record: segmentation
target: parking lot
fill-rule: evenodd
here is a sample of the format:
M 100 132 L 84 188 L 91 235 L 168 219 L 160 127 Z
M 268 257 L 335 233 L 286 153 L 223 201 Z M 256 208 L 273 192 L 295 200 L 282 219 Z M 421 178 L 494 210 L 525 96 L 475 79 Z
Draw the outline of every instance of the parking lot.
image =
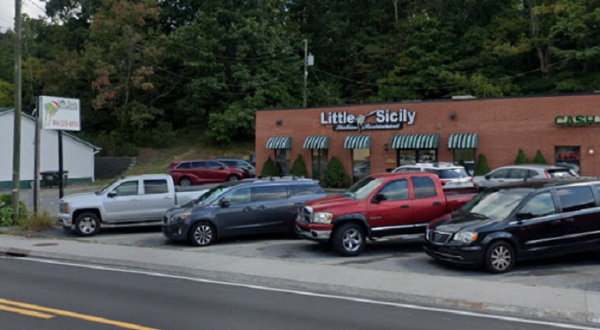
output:
M 422 252 L 421 239 L 417 237 L 374 242 L 369 244 L 366 251 L 360 257 L 346 258 L 339 257 L 331 248 L 308 241 L 293 239 L 284 235 L 274 236 L 258 236 L 236 239 L 222 240 L 209 247 L 193 247 L 180 243 L 167 242 L 158 228 L 105 229 L 95 237 L 81 238 L 57 228 L 35 235 L 39 237 L 77 240 L 103 244 L 138 246 L 142 248 L 152 248 L 176 250 L 193 253 L 210 253 L 255 258 L 277 259 L 301 263 L 335 265 L 348 268 L 358 268 L 408 273 L 458 277 L 467 277 L 485 281 L 515 282 L 535 286 L 547 286 L 567 288 L 574 288 L 591 291 L 600 291 L 600 253 L 584 253 L 577 255 L 520 263 L 512 272 L 501 275 L 492 275 L 480 270 L 465 270 L 442 265 L 434 261 Z

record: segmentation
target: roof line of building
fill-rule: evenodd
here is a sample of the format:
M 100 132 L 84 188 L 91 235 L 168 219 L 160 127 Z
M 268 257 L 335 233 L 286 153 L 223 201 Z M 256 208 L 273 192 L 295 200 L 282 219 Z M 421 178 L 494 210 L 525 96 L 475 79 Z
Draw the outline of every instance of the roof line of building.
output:
M 72 138 L 79 142 L 88 146 L 97 151 L 101 150 L 101 148 L 96 146 L 91 143 L 80 138 L 70 133 L 66 132 L 63 131 L 63 134 Z M 3 115 L 14 112 L 14 108 L 8 108 L 4 109 L 0 109 L 0 116 Z M 26 113 L 22 113 L 23 116 L 35 122 L 36 118 Z
M 257 111 L 270 111 L 293 110 L 303 110 L 326 109 L 330 108 L 353 107 L 387 105 L 413 104 L 430 103 L 462 102 L 470 102 L 494 100 L 517 99 L 542 98 L 557 97 L 587 96 L 600 96 L 600 91 L 596 91 L 594 92 L 571 93 L 555 94 L 542 94 L 526 96 L 513 96 L 499 97 L 477 98 L 455 99 L 444 99 L 422 100 L 409 100 L 398 102 L 383 102 L 373 103 L 351 104 L 343 104 L 302 108 L 274 108 L 260 109 Z

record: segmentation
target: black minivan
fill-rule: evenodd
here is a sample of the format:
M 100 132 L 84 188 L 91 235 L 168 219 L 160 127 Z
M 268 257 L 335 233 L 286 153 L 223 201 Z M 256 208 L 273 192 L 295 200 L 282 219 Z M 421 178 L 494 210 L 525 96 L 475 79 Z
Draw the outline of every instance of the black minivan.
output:
M 556 179 L 552 180 L 540 180 L 509 184 L 487 189 L 457 211 L 432 222 L 427 228 L 425 250 L 429 256 L 447 263 L 471 266 L 483 266 L 493 273 L 507 272 L 520 260 L 559 255 L 590 250 L 600 250 L 600 181 L 583 181 L 579 179 Z
M 317 181 L 306 179 L 278 179 L 271 178 L 262 180 L 245 180 L 217 185 L 197 199 L 179 207 L 168 210 L 164 215 L 162 227 L 164 236 L 172 240 L 187 241 L 190 245 L 205 246 L 212 244 L 218 238 L 255 234 L 285 232 L 293 233 L 297 204 L 326 196 L 325 191 L 319 186 Z

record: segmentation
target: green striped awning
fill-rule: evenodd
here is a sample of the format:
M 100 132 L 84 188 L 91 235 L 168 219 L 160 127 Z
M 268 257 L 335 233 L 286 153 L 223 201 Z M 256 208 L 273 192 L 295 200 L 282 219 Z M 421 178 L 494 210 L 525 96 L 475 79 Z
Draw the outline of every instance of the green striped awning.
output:
M 391 138 L 390 148 L 395 149 L 435 149 L 439 148 L 439 134 L 408 134 L 404 135 L 396 135 Z
M 451 134 L 448 143 L 448 149 L 474 149 L 478 148 L 479 144 L 478 138 L 478 134 L 475 133 L 471 134 Z
M 349 135 L 351 136 L 347 136 L 344 142 L 344 148 L 347 149 L 370 149 L 371 147 L 371 136 L 369 135 Z
M 330 137 L 328 136 L 310 136 L 305 139 L 305 141 L 303 147 L 305 149 L 329 149 L 330 147 Z
M 287 137 L 283 136 L 285 137 L 273 137 L 268 140 L 266 147 L 268 149 L 292 149 L 292 139 L 291 137 Z

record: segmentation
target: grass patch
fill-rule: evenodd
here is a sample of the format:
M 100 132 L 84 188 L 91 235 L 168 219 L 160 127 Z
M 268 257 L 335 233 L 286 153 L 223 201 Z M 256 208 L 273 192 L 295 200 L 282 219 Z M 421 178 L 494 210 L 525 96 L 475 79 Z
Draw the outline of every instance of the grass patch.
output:
M 137 164 L 127 175 L 154 174 L 165 174 L 171 163 L 175 161 L 202 159 L 227 158 L 232 158 L 249 160 L 249 155 L 255 152 L 255 146 L 254 141 L 242 141 L 233 143 L 229 146 L 217 145 L 208 141 L 200 132 L 187 131 L 178 133 L 177 141 L 172 147 L 165 149 L 159 149 L 141 148 L 137 160 Z
M 52 218 L 48 212 L 44 211 L 43 213 L 37 215 L 30 213 L 27 217 L 20 219 L 18 225 L 22 230 L 30 232 L 33 231 L 41 231 L 46 230 L 52 228 L 56 224 L 56 220 Z

